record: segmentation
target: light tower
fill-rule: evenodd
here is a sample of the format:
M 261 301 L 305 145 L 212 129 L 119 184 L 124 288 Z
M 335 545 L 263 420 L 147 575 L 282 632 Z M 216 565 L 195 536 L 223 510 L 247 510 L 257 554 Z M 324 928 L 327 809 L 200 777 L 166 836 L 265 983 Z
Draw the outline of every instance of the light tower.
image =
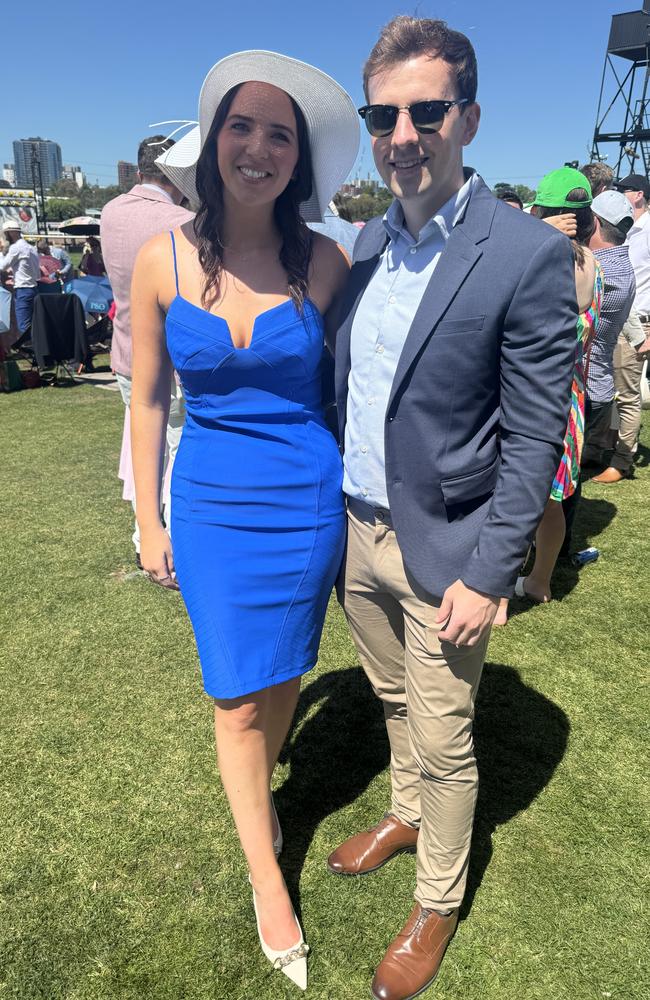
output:
M 610 163 L 617 177 L 629 172 L 650 175 L 650 0 L 643 0 L 643 10 L 613 15 L 602 78 L 597 117 L 592 146 L 592 160 L 606 159 L 602 146 L 611 143 L 618 145 L 616 164 L 610 156 Z

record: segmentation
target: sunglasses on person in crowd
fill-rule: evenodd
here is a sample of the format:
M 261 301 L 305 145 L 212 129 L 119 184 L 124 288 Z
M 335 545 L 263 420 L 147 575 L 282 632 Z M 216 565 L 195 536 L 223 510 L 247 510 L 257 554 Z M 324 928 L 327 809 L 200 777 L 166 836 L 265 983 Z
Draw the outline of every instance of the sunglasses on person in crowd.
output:
M 450 101 L 438 100 L 416 102 L 409 106 L 401 106 L 378 104 L 365 106 L 358 109 L 358 113 L 363 119 L 369 133 L 374 137 L 386 137 L 394 131 L 400 111 L 408 111 L 414 128 L 421 134 L 430 134 L 439 131 L 443 124 L 446 114 L 455 106 L 469 103 L 468 99 Z

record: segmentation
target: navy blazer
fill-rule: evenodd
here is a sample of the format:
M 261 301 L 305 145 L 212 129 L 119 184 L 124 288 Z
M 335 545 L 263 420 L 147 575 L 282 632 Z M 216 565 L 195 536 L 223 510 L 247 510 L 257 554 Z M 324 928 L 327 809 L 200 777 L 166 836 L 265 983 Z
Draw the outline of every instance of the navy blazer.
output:
M 437 598 L 458 578 L 471 588 L 497 596 L 512 596 L 516 576 L 544 509 L 559 464 L 568 415 L 576 341 L 577 309 L 573 253 L 570 241 L 553 227 L 496 199 L 479 178 L 462 220 L 454 227 L 414 317 L 397 366 L 385 418 L 386 483 L 392 519 L 406 568 L 424 590 Z M 350 276 L 341 300 L 336 348 L 336 386 L 340 441 L 344 442 L 352 323 L 358 305 L 388 238 L 380 218 L 366 224 L 357 241 Z

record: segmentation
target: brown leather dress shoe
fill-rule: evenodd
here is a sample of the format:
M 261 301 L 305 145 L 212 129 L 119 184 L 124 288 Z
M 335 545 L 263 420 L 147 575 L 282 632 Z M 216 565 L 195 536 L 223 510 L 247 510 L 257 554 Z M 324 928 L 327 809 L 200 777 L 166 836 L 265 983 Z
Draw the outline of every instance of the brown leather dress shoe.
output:
M 458 921 L 458 909 L 445 918 L 432 909 L 424 909 L 417 902 L 407 923 L 390 945 L 375 974 L 372 985 L 372 995 L 375 1000 L 411 1000 L 429 987 L 437 976 L 446 949 L 456 929 Z
M 416 848 L 419 830 L 401 822 L 397 817 L 389 813 L 374 827 L 349 838 L 330 855 L 327 862 L 329 871 L 335 874 L 352 876 L 367 874 L 378 869 L 397 854 L 406 852 L 413 853 Z
M 603 484 L 612 484 L 617 483 L 626 478 L 629 478 L 629 475 L 615 467 L 609 467 L 597 476 L 593 477 L 591 481 Z

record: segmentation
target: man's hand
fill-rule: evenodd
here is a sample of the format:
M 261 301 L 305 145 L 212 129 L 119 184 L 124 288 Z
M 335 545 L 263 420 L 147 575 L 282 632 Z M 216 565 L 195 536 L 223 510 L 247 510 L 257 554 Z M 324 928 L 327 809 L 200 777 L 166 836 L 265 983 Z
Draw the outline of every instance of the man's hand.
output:
M 577 233 L 577 225 L 576 218 L 574 213 L 569 212 L 553 216 L 544 217 L 543 221 L 551 225 L 570 238 L 574 238 Z
M 650 352 L 650 336 L 648 336 L 645 341 L 638 345 L 635 349 L 638 355 L 644 356 Z
M 479 592 L 467 587 L 460 579 L 445 590 L 436 621 L 438 623 L 447 622 L 438 634 L 440 639 L 458 645 L 474 646 L 491 626 L 499 605 L 499 598 Z

